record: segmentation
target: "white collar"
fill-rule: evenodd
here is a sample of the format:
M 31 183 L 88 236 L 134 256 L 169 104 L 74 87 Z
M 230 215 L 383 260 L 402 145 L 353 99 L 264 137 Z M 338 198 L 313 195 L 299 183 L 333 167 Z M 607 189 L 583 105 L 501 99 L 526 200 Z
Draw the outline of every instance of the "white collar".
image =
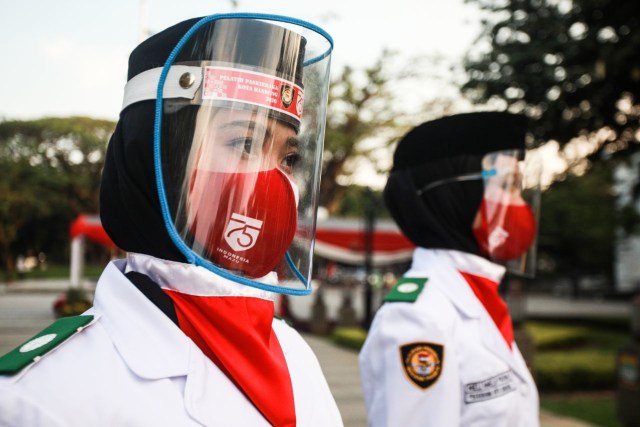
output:
M 136 288 L 125 276 L 127 260 L 119 260 L 110 263 L 105 269 L 98 282 L 94 302 L 95 310 L 100 317 L 99 321 L 106 330 L 118 353 L 134 374 L 141 378 L 152 380 L 167 378 L 187 377 L 184 386 L 184 399 L 186 412 L 202 425 L 209 426 L 227 423 L 237 417 L 237 408 L 241 405 L 251 412 L 245 415 L 256 421 L 251 425 L 263 425 L 260 413 L 250 409 L 251 405 L 244 394 L 234 386 L 230 379 L 207 358 L 191 339 L 186 336 L 177 326 Z
M 272 301 L 276 300 L 277 294 L 253 287 L 240 284 L 222 277 L 202 267 L 191 264 L 165 260 L 142 254 L 128 253 L 125 274 L 131 271 L 139 272 L 146 275 L 162 288 L 192 295 L 205 296 L 238 296 L 258 298 Z M 256 280 L 268 284 L 277 285 L 277 274 L 273 272 L 266 276 Z
M 505 272 L 505 268 L 476 255 L 453 250 L 417 248 L 414 253 L 411 267 L 405 276 L 412 277 L 425 277 L 431 279 L 430 285 L 435 286 L 446 295 L 457 308 L 468 317 L 475 318 L 479 317 L 484 310 L 481 304 L 460 272 L 463 272 L 488 278 L 498 284 Z
M 419 247 L 414 251 L 412 269 L 414 265 L 423 265 L 431 261 L 434 255 L 440 258 L 444 258 L 448 259 L 455 269 L 462 272 L 487 278 L 494 282 L 499 283 L 504 275 L 506 270 L 504 266 L 492 262 L 482 257 L 472 254 L 455 250 L 435 249 L 425 249 Z
M 98 282 L 94 300 L 94 307 L 101 315 L 100 321 L 108 332 L 116 348 L 132 371 L 142 378 L 153 379 L 188 375 L 190 354 L 194 349 L 195 345 L 176 325 L 138 290 L 124 275 L 126 264 L 126 260 L 118 260 L 108 264 Z

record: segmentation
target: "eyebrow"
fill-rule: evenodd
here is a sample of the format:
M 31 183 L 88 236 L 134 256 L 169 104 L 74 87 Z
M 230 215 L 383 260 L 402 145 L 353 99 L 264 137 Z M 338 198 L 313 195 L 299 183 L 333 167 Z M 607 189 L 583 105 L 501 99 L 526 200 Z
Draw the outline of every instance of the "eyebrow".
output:
M 286 142 L 288 147 L 297 148 L 299 148 L 300 144 L 300 142 L 299 138 L 295 137 L 289 137 Z
M 221 124 L 221 128 L 225 129 L 230 128 L 247 128 L 251 130 L 255 130 L 258 126 L 254 120 L 237 120 Z M 266 126 L 260 126 L 259 128 L 261 131 L 263 128 L 268 139 L 273 135 L 272 134 L 271 130 Z

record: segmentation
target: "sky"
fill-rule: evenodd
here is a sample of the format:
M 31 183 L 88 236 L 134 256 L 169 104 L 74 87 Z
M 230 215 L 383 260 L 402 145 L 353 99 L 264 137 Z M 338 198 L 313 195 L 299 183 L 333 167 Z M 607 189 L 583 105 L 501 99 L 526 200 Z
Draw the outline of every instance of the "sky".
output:
M 331 71 L 335 77 L 347 65 L 361 70 L 374 64 L 385 48 L 399 53 L 395 63 L 417 68 L 418 73 L 427 75 L 443 71 L 428 61 L 414 61 L 421 57 L 440 57 L 449 63 L 459 63 L 467 51 L 474 48 L 474 42 L 481 30 L 481 15 L 476 7 L 461 0 L 395 0 L 388 2 L 357 0 L 237 0 L 235 9 L 232 0 L 56 0 L 0 0 L 0 51 L 3 55 L 0 64 L 0 120 L 27 120 L 48 117 L 86 116 L 100 119 L 117 120 L 121 108 L 129 53 L 144 39 L 140 32 L 145 28 L 155 33 L 186 19 L 220 13 L 237 12 L 273 13 L 305 20 L 323 28 L 334 40 Z M 442 95 L 463 99 L 451 85 L 447 88 L 435 80 L 424 79 L 399 89 L 403 106 L 416 109 Z M 387 177 L 377 173 L 369 162 L 360 160 L 354 167 L 358 172 L 348 179 L 352 183 L 382 188 Z M 462 102 L 455 112 L 463 112 L 474 108 Z M 390 162 L 390 152 L 382 152 L 382 165 Z M 563 164 L 558 162 L 552 171 L 562 170 Z M 558 157 L 550 152 L 549 157 Z
M 359 70 L 372 65 L 385 48 L 397 51 L 401 58 L 439 55 L 451 60 L 461 59 L 481 29 L 477 9 L 461 0 L 395 0 L 391 2 L 373 2 L 361 0 L 325 0 L 312 2 L 303 0 L 238 0 L 235 10 L 230 0 L 115 0 L 108 1 L 82 0 L 28 0 L 18 1 L 0 0 L 0 50 L 3 54 L 0 70 L 0 119 L 31 119 L 77 115 L 116 120 L 121 106 L 129 52 L 141 41 L 140 30 L 146 26 L 152 32 L 158 32 L 176 23 L 189 18 L 233 11 L 271 13 L 303 19 L 319 26 L 331 35 L 334 40 L 332 71 L 336 75 L 346 64 Z M 411 94 L 427 103 L 435 91 L 426 85 L 415 89 Z

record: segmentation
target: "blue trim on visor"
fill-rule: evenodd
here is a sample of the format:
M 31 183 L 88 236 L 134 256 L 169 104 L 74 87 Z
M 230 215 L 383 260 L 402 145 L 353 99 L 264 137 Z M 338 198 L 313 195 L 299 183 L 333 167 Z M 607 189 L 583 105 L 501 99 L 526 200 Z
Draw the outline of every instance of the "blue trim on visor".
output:
M 493 168 L 488 170 L 483 170 L 481 173 L 482 178 L 489 178 L 497 175 L 497 169 Z
M 156 95 L 156 103 L 154 129 L 154 165 L 157 189 L 164 223 L 170 238 L 189 263 L 205 268 L 231 281 L 263 290 L 287 295 L 300 296 L 308 295 L 312 292 L 311 285 L 295 266 L 288 252 L 285 256 L 288 265 L 296 277 L 305 285 L 305 289 L 295 289 L 263 283 L 233 274 L 226 270 L 219 267 L 193 252 L 184 242 L 177 231 L 172 221 L 164 188 L 164 180 L 161 165 L 161 139 L 163 92 L 164 85 L 170 68 L 182 48 L 195 32 L 206 23 L 221 19 L 238 19 L 243 18 L 268 20 L 294 24 L 314 31 L 325 37 L 330 44 L 329 49 L 324 53 L 305 62 L 305 66 L 318 62 L 330 55 L 333 48 L 333 39 L 322 29 L 308 22 L 283 16 L 267 14 L 238 13 L 212 15 L 203 18 L 187 31 L 174 48 L 167 59 L 162 70 L 158 84 Z

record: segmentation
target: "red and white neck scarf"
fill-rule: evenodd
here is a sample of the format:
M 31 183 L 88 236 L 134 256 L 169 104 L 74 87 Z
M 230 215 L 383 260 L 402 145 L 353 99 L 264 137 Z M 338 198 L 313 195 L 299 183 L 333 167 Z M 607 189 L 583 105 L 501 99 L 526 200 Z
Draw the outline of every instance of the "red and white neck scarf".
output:
M 292 427 L 296 425 L 295 405 L 292 384 L 286 360 L 272 324 L 274 316 L 274 294 L 232 282 L 197 266 L 160 260 L 143 255 L 129 254 L 127 269 L 145 274 L 161 287 L 173 302 L 180 329 L 203 351 L 247 397 L 268 421 L 275 426 Z
M 254 405 L 273 426 L 296 426 L 296 420 L 293 391 L 287 364 L 278 339 L 272 328 L 274 305 L 272 301 L 240 296 L 195 296 L 164 289 L 173 300 L 180 328 L 244 393 Z

